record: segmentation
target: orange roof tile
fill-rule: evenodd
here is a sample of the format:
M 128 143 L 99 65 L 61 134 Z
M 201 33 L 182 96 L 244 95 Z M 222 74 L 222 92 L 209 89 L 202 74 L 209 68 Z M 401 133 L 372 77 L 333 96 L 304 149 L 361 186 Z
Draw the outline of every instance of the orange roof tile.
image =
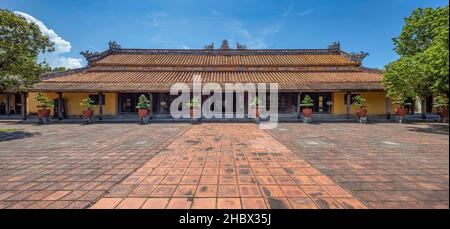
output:
M 260 54 L 238 55 L 230 55 L 220 54 L 216 55 L 208 54 L 133 54 L 113 53 L 97 61 L 94 65 L 109 66 L 187 66 L 345 66 L 351 65 L 354 66 L 359 66 L 359 63 L 350 60 L 339 54 L 319 54 L 315 55 L 281 54 L 276 55 Z
M 365 72 L 190 72 L 188 71 L 184 72 L 164 71 L 162 72 L 87 72 L 58 77 L 45 80 L 35 86 L 34 90 L 63 91 L 130 91 L 169 90 L 172 84 L 177 83 L 192 83 L 192 79 L 194 75 L 200 75 L 202 79 L 202 83 L 279 83 L 281 89 L 314 89 L 333 90 L 356 89 L 378 90 L 382 89 L 381 84 L 381 74 Z

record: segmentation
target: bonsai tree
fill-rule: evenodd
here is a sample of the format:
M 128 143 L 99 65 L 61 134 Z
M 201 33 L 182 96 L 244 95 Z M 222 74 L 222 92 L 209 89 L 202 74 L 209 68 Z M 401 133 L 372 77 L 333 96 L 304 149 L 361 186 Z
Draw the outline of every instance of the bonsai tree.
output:
M 412 104 L 408 102 L 407 103 L 407 98 L 405 96 L 401 95 L 400 95 L 396 97 L 394 101 L 394 104 L 398 105 L 401 108 L 405 108 L 407 106 L 411 106 Z
M 257 108 L 261 105 L 263 105 L 263 104 L 259 97 L 257 96 L 255 97 L 254 97 L 250 104 L 252 107 Z
M 449 101 L 447 97 L 443 96 L 437 96 L 434 100 L 434 104 L 433 104 L 436 109 L 438 114 L 441 118 L 442 121 L 448 120 L 448 111 Z
M 251 114 L 255 119 L 259 119 L 260 111 L 260 106 L 264 104 L 263 103 L 261 99 L 257 96 L 256 97 L 255 96 L 251 102 L 250 103 L 251 108 L 252 106 Z
M 437 96 L 436 98 L 435 96 L 434 102 L 433 104 L 435 108 L 442 108 L 447 109 L 449 105 L 449 101 L 447 97 L 441 96 Z
M 193 97 L 193 99 L 192 97 L 188 103 L 185 104 L 191 109 L 192 109 L 200 107 L 200 104 L 197 97 Z
M 84 124 L 94 123 L 92 118 L 94 114 L 94 110 L 91 110 L 97 106 L 94 105 L 94 101 L 90 98 L 88 97 L 84 99 L 83 98 L 80 104 L 80 106 L 86 107 L 88 109 L 86 110 L 82 110 L 82 112 L 84 119 Z
M 84 99 L 83 98 L 80 104 L 80 106 L 86 107 L 88 109 L 86 110 L 91 110 L 97 106 L 95 104 L 94 106 L 94 101 L 90 98 L 88 97 Z
M 306 118 L 305 121 L 305 122 L 310 120 L 309 119 L 312 117 L 312 108 L 314 105 L 314 100 L 309 97 L 311 96 L 307 95 L 306 95 L 299 105 L 300 107 L 304 107 L 304 109 L 302 109 L 303 116 Z
M 138 104 L 137 104 L 136 108 L 139 109 L 147 110 L 150 109 L 150 103 L 146 96 L 143 93 L 139 98 Z
M 193 97 L 192 97 L 186 105 L 190 110 L 190 116 L 192 121 L 197 118 L 198 118 L 199 114 L 200 103 L 197 97 L 195 96 Z
M 306 95 L 304 99 L 303 99 L 299 105 L 301 107 L 305 107 L 310 108 L 314 106 L 314 100 L 309 97 L 311 96 L 307 95 Z
M 353 106 L 362 108 L 367 107 L 366 99 L 362 97 L 359 95 L 358 95 L 353 98 L 353 102 L 352 104 Z
M 355 112 L 359 122 L 365 122 L 366 120 L 367 111 L 366 107 L 367 107 L 366 99 L 365 99 L 359 95 L 358 95 L 354 97 L 352 105 L 356 107 Z
M 402 122 L 402 120 L 408 113 L 408 108 L 405 107 L 407 106 L 411 106 L 412 104 L 408 102 L 407 103 L 407 98 L 403 95 L 401 94 L 397 96 L 394 101 L 394 104 L 398 105 L 400 107 L 395 108 L 395 112 L 396 116 L 400 117 L 399 123 L 400 122 Z
M 141 123 L 147 123 L 150 109 L 150 103 L 146 96 L 143 94 L 141 95 L 140 95 L 138 103 L 136 107 L 138 109 L 138 114 Z
M 53 101 L 47 98 L 40 92 L 39 92 L 36 97 L 35 100 L 39 103 L 38 107 L 44 109 L 42 110 L 47 110 L 47 108 L 53 107 L 54 104 Z

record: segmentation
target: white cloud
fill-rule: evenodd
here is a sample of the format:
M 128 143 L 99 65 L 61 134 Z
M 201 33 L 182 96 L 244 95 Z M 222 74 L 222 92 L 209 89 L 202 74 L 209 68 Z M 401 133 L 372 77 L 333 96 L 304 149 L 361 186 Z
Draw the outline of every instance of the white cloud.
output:
M 45 58 L 51 67 L 60 67 L 60 66 L 68 68 L 78 68 L 82 66 L 82 59 L 62 56 L 63 53 L 69 53 L 72 47 L 70 42 L 65 40 L 57 34 L 54 30 L 50 29 L 41 21 L 26 13 L 18 11 L 15 11 L 14 13 L 23 17 L 29 22 L 36 24 L 44 35 L 48 37 L 50 41 L 54 43 L 55 52 L 45 54 Z
M 313 9 L 307 9 L 303 11 L 297 11 L 291 4 L 282 14 L 283 17 L 294 16 L 304 16 L 309 14 L 313 12 Z
M 59 57 L 58 59 L 59 63 L 58 66 L 63 66 L 67 68 L 74 69 L 74 68 L 78 68 L 82 67 L 82 59 L 77 58 L 65 57 Z
M 270 26 L 269 26 L 262 30 L 261 32 L 263 36 L 267 36 L 273 34 L 275 34 L 279 32 L 281 28 L 281 24 L 275 24 Z

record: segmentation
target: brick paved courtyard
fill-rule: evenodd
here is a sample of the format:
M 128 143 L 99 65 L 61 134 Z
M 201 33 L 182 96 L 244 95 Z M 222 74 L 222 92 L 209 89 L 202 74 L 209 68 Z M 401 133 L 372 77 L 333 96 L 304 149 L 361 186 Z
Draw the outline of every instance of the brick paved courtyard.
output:
M 153 124 L 147 125 L 125 124 L 99 124 L 84 126 L 73 124 L 32 125 L 31 124 L 0 124 L 0 129 L 9 129 L 0 133 L 0 208 L 332 208 L 449 208 L 449 148 L 448 125 L 438 124 L 411 124 L 403 125 L 390 123 L 374 124 L 327 123 L 308 125 L 298 124 L 280 124 L 277 129 L 268 131 L 258 129 L 256 124 Z

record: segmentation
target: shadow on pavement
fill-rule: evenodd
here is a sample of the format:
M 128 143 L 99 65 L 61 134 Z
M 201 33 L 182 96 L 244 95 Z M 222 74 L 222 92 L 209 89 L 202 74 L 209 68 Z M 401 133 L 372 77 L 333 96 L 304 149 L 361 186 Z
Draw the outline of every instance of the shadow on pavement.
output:
M 408 126 L 406 130 L 419 132 L 426 133 L 431 133 L 436 134 L 449 135 L 449 126 L 446 124 L 429 124 L 426 126 Z

